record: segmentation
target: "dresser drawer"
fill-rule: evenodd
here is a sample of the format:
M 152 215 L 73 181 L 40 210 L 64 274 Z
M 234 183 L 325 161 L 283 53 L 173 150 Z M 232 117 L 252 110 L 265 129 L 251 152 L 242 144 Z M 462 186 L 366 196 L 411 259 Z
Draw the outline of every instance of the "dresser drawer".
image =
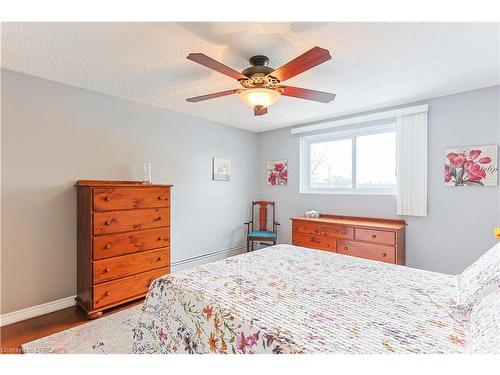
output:
M 395 262 L 395 247 L 377 245 L 354 241 L 342 240 L 338 240 L 337 245 L 337 253 L 349 255 L 363 258 L 391 263 Z
M 170 237 L 168 228 L 157 228 L 155 229 L 151 229 L 125 233 L 99 236 L 93 238 L 93 259 L 96 260 L 148 250 L 154 249 L 162 247 L 170 246 Z
M 106 210 L 129 209 L 146 208 L 165 207 L 169 206 L 169 188 L 156 188 L 152 187 L 150 188 L 95 188 L 93 191 L 93 206 L 94 210 Z
M 170 222 L 169 208 L 159 208 L 155 209 L 145 209 L 126 211 L 95 212 L 93 215 L 93 231 L 94 235 L 106 234 L 123 232 L 135 230 L 155 228 L 168 226 Z
M 337 240 L 335 238 L 318 236 L 319 235 L 313 235 L 295 232 L 292 232 L 292 239 L 293 245 L 323 250 L 335 252 Z
M 363 241 L 367 241 L 372 242 L 383 244 L 395 245 L 396 239 L 396 235 L 394 231 L 389 231 L 355 228 L 355 239 Z
M 121 256 L 100 260 L 93 262 L 93 277 L 94 283 L 99 283 L 155 269 L 168 266 L 169 265 L 170 253 L 169 248 L 156 249 L 158 250 L 147 251 L 135 254 Z
M 135 297 L 140 297 L 146 294 L 151 283 L 156 279 L 170 272 L 170 266 L 156 270 L 147 272 L 117 280 L 108 282 L 94 286 L 93 289 L 93 308 L 95 309 L 123 301 L 132 299 Z
M 354 229 L 351 227 L 338 226 L 321 224 L 321 235 L 326 236 L 344 239 L 353 239 L 354 237 Z
M 308 221 L 293 220 L 292 223 L 292 231 L 295 232 L 310 234 L 320 234 L 320 225 L 317 223 L 308 222 Z

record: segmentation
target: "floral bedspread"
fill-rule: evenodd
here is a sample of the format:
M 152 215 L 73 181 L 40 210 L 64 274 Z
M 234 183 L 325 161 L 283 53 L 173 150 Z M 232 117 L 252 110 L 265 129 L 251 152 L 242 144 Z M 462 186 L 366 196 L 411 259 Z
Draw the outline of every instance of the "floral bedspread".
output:
M 457 281 L 455 276 L 420 270 L 289 245 L 279 245 L 167 275 L 156 280 L 151 286 L 134 334 L 134 352 L 139 353 L 448 353 L 465 352 L 464 325 L 453 313 L 457 298 Z

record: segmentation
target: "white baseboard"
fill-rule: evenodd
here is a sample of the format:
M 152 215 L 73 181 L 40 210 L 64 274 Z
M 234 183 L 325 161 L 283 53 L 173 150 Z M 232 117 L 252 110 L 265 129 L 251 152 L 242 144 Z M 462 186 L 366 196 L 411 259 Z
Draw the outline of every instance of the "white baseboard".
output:
M 70 307 L 75 305 L 75 296 L 71 296 L 54 301 L 26 308 L 1 315 L 0 316 L 0 327 L 35 317 L 39 316 Z M 236 246 L 195 257 L 172 263 L 172 271 L 188 268 L 201 264 L 222 259 L 228 257 L 240 254 L 246 251 L 246 244 L 241 244 Z
M 204 254 L 199 256 L 190 258 L 172 263 L 171 268 L 172 271 L 176 271 L 196 266 L 202 264 L 219 260 L 246 252 L 246 244 L 239 244 L 239 245 L 209 253 Z
M 71 296 L 65 298 L 35 306 L 30 307 L 26 308 L 16 311 L 4 314 L 0 316 L 0 326 L 5 326 L 17 322 L 53 312 L 59 310 L 67 308 L 75 305 L 75 296 Z

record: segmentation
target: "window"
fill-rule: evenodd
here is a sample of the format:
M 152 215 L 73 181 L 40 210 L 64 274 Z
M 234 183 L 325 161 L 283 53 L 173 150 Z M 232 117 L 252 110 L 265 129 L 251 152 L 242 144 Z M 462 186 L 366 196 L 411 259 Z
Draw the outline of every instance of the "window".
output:
M 316 135 L 301 138 L 301 193 L 328 193 L 351 194 L 395 194 L 396 184 L 396 140 L 395 123 Z

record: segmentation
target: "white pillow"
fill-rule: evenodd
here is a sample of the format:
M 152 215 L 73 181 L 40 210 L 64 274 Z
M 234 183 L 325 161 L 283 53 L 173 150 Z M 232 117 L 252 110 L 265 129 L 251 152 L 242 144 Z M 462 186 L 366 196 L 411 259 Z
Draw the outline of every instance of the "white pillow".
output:
M 470 317 L 469 323 L 466 327 L 466 352 L 471 353 L 500 354 L 500 289 L 497 289 L 496 291 L 483 298 L 481 302 L 473 308 Z
M 500 288 L 500 242 L 484 254 L 475 262 L 460 274 L 457 281 L 458 287 L 458 304 L 460 309 L 466 318 L 469 318 L 472 308 L 479 303 L 481 299 Z

